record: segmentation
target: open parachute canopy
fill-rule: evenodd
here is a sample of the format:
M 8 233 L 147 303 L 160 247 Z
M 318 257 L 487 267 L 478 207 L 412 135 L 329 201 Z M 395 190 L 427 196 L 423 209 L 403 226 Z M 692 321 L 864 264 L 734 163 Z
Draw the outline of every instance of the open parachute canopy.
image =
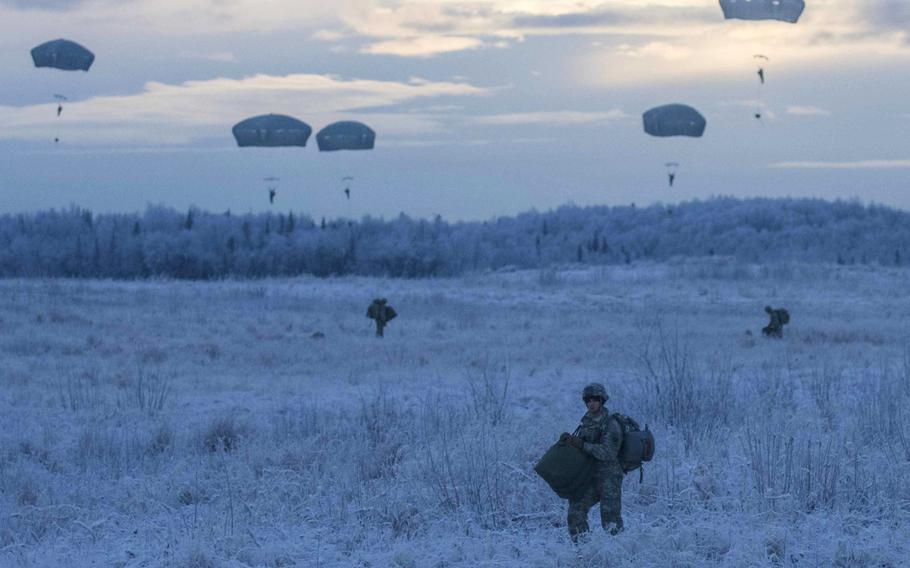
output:
M 643 114 L 643 124 L 645 132 L 653 136 L 661 137 L 680 136 L 701 137 L 706 127 L 706 120 L 698 111 L 691 107 L 683 104 L 669 104 L 650 109 Z
M 58 39 L 44 43 L 33 48 L 31 52 L 35 67 L 49 67 L 62 70 L 73 71 L 77 70 L 88 71 L 96 56 L 90 51 L 76 42 L 64 39 Z
M 791 23 L 796 23 L 804 9 L 805 5 L 804 0 L 720 0 L 720 4 L 724 14 L 725 19 L 758 20 L 776 20 Z
M 341 121 L 330 124 L 319 131 L 316 136 L 319 151 L 354 150 L 368 150 L 374 148 L 375 138 L 375 132 L 363 123 L 352 121 Z
M 312 132 L 312 128 L 304 122 L 290 116 L 274 114 L 269 114 L 249 118 L 242 121 L 233 126 L 232 131 L 239 147 L 252 146 L 267 147 L 304 146 Z

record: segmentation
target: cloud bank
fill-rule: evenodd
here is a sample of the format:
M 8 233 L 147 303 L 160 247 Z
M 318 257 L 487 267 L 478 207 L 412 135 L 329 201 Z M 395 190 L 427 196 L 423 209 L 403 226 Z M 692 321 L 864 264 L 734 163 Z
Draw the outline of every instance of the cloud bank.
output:
M 65 132 L 65 137 L 92 143 L 158 144 L 185 144 L 204 139 L 221 139 L 232 142 L 229 129 L 235 122 L 252 115 L 270 113 L 288 114 L 300 118 L 316 128 L 343 117 L 354 119 L 361 118 L 382 128 L 384 135 L 400 133 L 411 135 L 439 127 L 433 119 L 423 114 L 383 110 L 397 105 L 427 99 L 486 95 L 487 90 L 464 83 L 435 82 L 418 79 L 402 82 L 355 79 L 347 80 L 332 76 L 296 74 L 284 76 L 257 75 L 240 79 L 221 78 L 207 81 L 190 81 L 179 84 L 148 83 L 141 93 L 123 96 L 103 96 L 68 104 L 62 116 L 58 119 L 51 105 L 36 105 L 24 107 L 0 106 L 0 119 L 5 125 L 0 137 L 29 140 L 51 139 L 59 129 Z

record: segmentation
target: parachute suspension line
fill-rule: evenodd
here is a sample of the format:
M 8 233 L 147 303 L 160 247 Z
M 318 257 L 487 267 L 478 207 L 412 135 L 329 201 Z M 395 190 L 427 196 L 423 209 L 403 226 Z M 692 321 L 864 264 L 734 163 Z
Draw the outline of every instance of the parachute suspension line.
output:
M 769 60 L 768 57 L 762 54 L 755 54 L 752 59 L 756 63 L 755 96 L 755 109 L 752 116 L 763 126 L 763 118 L 765 113 L 766 107 L 765 95 L 766 65 Z
M 269 176 L 262 179 L 267 183 L 267 189 L 269 197 L 269 201 L 270 205 L 274 204 L 274 200 L 276 196 L 277 192 L 277 183 L 275 183 L 279 181 L 279 178 L 273 176 Z
M 351 191 L 350 191 L 352 183 L 354 179 L 352 176 L 344 176 L 340 179 L 345 187 L 343 191 L 345 195 L 347 204 L 346 205 L 348 218 L 352 219 Z

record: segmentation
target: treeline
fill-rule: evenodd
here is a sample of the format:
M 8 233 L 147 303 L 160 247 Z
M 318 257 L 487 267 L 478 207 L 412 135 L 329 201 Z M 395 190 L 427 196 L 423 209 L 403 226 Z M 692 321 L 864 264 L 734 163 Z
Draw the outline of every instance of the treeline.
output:
M 208 213 L 194 208 L 186 212 L 152 205 L 142 214 L 98 214 L 79 208 L 0 216 L 0 277 L 72 277 L 128 279 L 158 277 L 187 279 L 248 278 L 310 274 L 321 276 L 353 274 L 404 277 L 446 276 L 507 266 L 528 268 L 570 263 L 605 264 L 644 260 L 661 261 L 676 257 L 724 255 L 746 262 L 798 261 L 901 265 L 910 259 L 910 214 L 884 206 L 812 199 L 750 199 L 717 198 L 674 205 L 580 207 L 569 205 L 544 213 L 534 211 L 484 222 L 450 222 L 409 218 L 404 214 L 390 220 L 366 217 L 358 221 L 314 219 L 293 212 L 252 214 Z

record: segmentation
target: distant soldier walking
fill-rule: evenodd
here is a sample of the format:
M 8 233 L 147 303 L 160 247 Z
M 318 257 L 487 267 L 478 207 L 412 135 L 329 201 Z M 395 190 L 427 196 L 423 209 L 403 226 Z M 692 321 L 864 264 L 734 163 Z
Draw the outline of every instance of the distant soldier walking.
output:
M 579 534 L 586 533 L 589 529 L 587 517 L 590 509 L 599 501 L 601 522 L 604 529 L 615 535 L 623 530 L 623 522 L 621 514 L 621 495 L 624 472 L 618 456 L 622 441 L 622 429 L 618 421 L 611 416 L 604 404 L 609 398 L 603 385 L 599 383 L 592 383 L 584 387 L 582 397 L 587 409 L 575 434 L 563 433 L 559 440 L 574 446 L 595 458 L 594 474 L 589 486 L 578 498 L 569 500 L 567 519 L 570 536 L 576 542 Z
M 789 314 L 787 310 L 782 308 L 774 309 L 770 306 L 765 306 L 764 310 L 770 316 L 770 321 L 768 325 L 761 330 L 764 336 L 776 338 L 782 338 L 783 334 L 783 326 L 789 322 Z
M 367 317 L 375 320 L 376 326 L 376 336 L 380 337 L 384 337 L 384 326 L 398 315 L 393 308 L 387 304 L 387 299 L 383 298 L 377 298 L 372 301 L 367 311 Z

